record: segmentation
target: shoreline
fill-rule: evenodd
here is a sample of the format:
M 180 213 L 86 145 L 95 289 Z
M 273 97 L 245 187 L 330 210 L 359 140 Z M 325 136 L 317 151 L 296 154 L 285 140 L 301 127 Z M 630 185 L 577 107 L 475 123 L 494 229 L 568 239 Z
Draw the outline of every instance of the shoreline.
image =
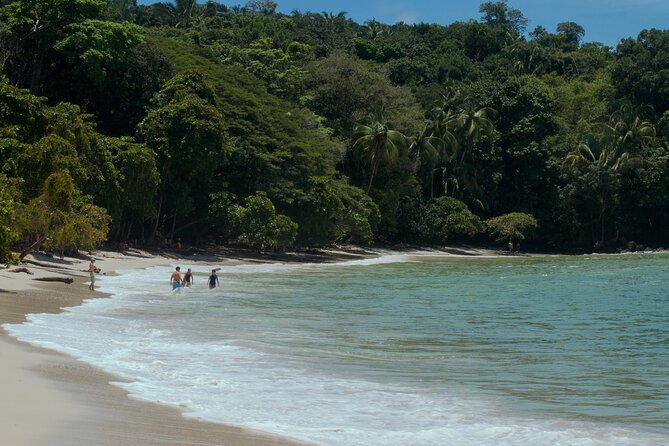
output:
M 159 445 L 167 443 L 186 445 L 251 445 L 300 446 L 308 443 L 242 427 L 216 423 L 185 416 L 179 407 L 133 398 L 127 391 L 111 383 L 127 381 L 64 353 L 32 345 L 16 339 L 0 327 L 0 389 L 6 397 L 0 405 L 0 419 L 8 425 L 3 427 L 3 440 L 14 446 L 41 444 L 58 445 L 86 444 L 107 445 Z M 370 259 L 389 255 L 428 258 L 450 258 L 454 259 L 551 257 L 556 256 L 531 254 L 509 255 L 501 251 L 456 247 L 439 250 L 337 250 L 282 254 L 278 256 L 245 256 L 243 252 L 206 255 L 198 253 L 187 256 L 161 255 L 134 250 L 125 253 L 105 251 L 95 253 L 96 262 L 104 274 L 112 275 L 121 270 L 180 264 L 182 268 L 191 267 L 274 263 L 318 263 Z M 14 273 L 0 268 L 0 324 L 25 322 L 27 313 L 62 313 L 63 308 L 77 306 L 91 298 L 105 298 L 110 295 L 99 291 L 92 293 L 86 287 L 88 261 L 74 258 L 57 259 L 37 255 L 33 260 L 48 266 L 26 265 L 34 274 Z M 74 278 L 73 284 L 35 282 L 31 278 L 46 277 Z
M 0 416 L 3 442 L 15 446 L 29 445 L 70 446 L 76 444 L 108 446 L 127 445 L 148 446 L 169 444 L 190 445 L 286 446 L 305 446 L 309 443 L 243 427 L 208 421 L 186 416 L 179 407 L 134 398 L 125 390 L 112 383 L 128 381 L 65 353 L 33 345 L 13 337 L 4 328 L 0 328 L 0 390 L 4 396 L 0 405 Z M 52 263 L 59 268 L 27 265 L 33 275 L 0 270 L 0 325 L 24 323 L 29 313 L 61 313 L 65 308 L 81 305 L 85 300 L 110 297 L 107 293 L 87 290 L 86 260 L 67 258 L 63 260 L 38 257 L 37 261 Z M 105 274 L 111 275 L 120 270 L 172 265 L 177 262 L 186 265 L 239 264 L 245 262 L 201 256 L 204 259 L 158 257 L 154 255 L 128 257 L 118 253 L 96 253 L 96 259 Z M 37 282 L 30 279 L 47 276 L 73 278 L 73 284 Z

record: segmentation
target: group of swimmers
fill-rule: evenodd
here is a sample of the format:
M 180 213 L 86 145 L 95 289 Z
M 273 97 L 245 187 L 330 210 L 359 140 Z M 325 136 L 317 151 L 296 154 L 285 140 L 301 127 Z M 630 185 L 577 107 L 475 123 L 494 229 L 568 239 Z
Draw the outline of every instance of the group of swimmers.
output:
M 189 287 L 194 283 L 194 276 L 191 269 L 189 267 L 182 280 L 181 274 L 181 270 L 178 265 L 175 270 L 172 274 L 170 278 L 170 285 L 172 286 L 172 290 L 180 289 L 182 286 Z M 216 273 L 221 268 L 214 268 L 212 272 L 208 279 L 208 283 L 209 289 L 213 289 L 220 286 L 219 278 Z

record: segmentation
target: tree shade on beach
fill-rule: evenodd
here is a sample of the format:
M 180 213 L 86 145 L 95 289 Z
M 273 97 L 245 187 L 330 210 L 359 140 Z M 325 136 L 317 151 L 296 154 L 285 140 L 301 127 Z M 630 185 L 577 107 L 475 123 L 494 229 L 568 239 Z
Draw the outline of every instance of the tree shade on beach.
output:
M 492 242 L 481 223 L 502 215 L 529 215 L 538 222 L 531 243 L 542 249 L 614 249 L 632 240 L 645 245 L 666 245 L 669 241 L 669 61 L 669 30 L 645 30 L 612 48 L 586 40 L 588 31 L 574 21 L 561 22 L 553 32 L 539 25 L 525 37 L 528 19 L 505 1 L 482 3 L 480 21 L 459 21 L 449 25 L 366 22 L 359 25 L 343 13 L 277 12 L 275 2 L 252 2 L 237 7 L 188 1 L 138 6 L 135 1 L 78 0 L 74 1 L 8 0 L 0 3 L 0 181 L 3 185 L 0 207 L 0 258 L 36 246 L 59 250 L 88 248 L 104 240 L 168 243 L 179 237 L 197 244 L 215 240 L 269 249 L 348 242 L 438 244 L 461 241 Z M 21 214 L 37 211 L 51 180 L 71 178 L 73 203 L 66 211 L 81 216 L 76 230 L 44 223 L 39 230 Z

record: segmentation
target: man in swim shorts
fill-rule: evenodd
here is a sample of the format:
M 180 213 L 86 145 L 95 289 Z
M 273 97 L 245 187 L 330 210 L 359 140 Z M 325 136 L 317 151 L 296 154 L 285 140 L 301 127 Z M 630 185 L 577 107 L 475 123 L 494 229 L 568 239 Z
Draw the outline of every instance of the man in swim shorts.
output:
M 180 268 L 178 265 L 175 270 L 172 274 L 170 279 L 170 283 L 172 286 L 172 290 L 178 289 L 180 288 L 182 284 L 182 280 L 180 272 Z

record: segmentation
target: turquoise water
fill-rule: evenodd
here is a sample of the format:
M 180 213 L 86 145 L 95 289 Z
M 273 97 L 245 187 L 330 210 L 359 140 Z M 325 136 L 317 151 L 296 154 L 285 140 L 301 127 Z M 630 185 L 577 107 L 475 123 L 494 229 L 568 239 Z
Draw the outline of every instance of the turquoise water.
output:
M 669 444 L 669 255 L 631 255 L 539 258 L 437 258 L 398 256 L 332 265 L 259 265 L 224 267 L 220 275 L 223 288 L 209 293 L 199 275 L 195 287 L 177 295 L 164 291 L 169 268 L 125 272 L 121 277 L 104 279 L 103 286 L 117 295 L 112 299 L 96 300 L 63 314 L 32 316 L 32 323 L 8 328 L 19 338 L 64 351 L 135 380 L 125 387 L 140 397 L 183 406 L 189 414 L 223 422 L 254 427 L 323 444 L 341 445 L 470 444 Z

